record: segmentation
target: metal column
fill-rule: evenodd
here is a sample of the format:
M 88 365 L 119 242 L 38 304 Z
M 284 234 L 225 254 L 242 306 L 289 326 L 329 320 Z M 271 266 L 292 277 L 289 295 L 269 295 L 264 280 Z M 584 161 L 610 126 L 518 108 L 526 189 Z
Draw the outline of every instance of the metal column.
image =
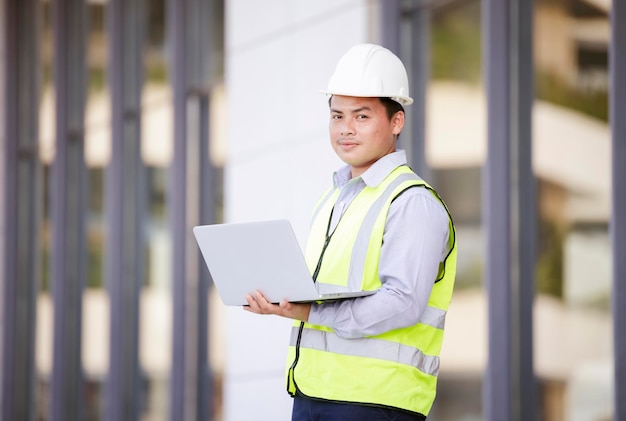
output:
M 214 17 L 212 0 L 168 0 L 168 28 L 171 50 L 170 67 L 174 109 L 174 159 L 171 170 L 169 204 L 171 211 L 173 262 L 173 342 L 170 408 L 171 421 L 212 420 L 212 404 L 211 375 L 208 363 L 208 272 L 204 268 L 192 234 L 192 226 L 204 223 L 213 223 L 215 218 L 212 204 L 213 188 L 213 172 L 208 150 L 209 91 L 211 42 L 210 35 Z
M 4 420 L 33 420 L 36 414 L 35 387 L 35 334 L 37 294 L 39 285 L 39 231 L 41 216 L 41 169 L 38 152 L 38 122 L 40 78 L 39 63 L 40 3 L 36 0 L 5 0 L 0 2 L 0 41 L 4 44 L 0 47 L 2 72 L 0 82 L 1 113 L 2 147 L 0 151 L 0 166 L 2 187 L 0 200 L 2 237 L 0 273 L 1 290 L 0 305 L 2 325 L 1 347 L 2 363 L 1 367 L 0 418 Z
M 426 142 L 426 117 L 427 113 L 426 106 L 427 89 L 430 76 L 430 9 L 424 4 L 419 4 L 409 12 L 411 46 L 410 51 L 410 67 L 411 71 L 409 76 L 411 96 L 415 101 L 409 108 L 410 124 L 408 152 L 408 161 L 415 172 L 426 181 L 433 185 L 432 175 L 425 156 Z
M 535 385 L 533 366 L 532 310 L 534 289 L 534 255 L 536 207 L 535 189 L 531 163 L 531 112 L 533 97 L 532 68 L 532 2 L 525 0 L 484 0 L 483 5 L 484 38 L 488 120 L 488 150 L 484 183 L 484 226 L 487 232 L 487 265 L 486 282 L 488 297 L 489 358 L 484 388 L 484 405 L 485 419 L 494 421 L 509 420 L 536 420 Z
M 383 0 L 379 2 L 380 23 L 381 29 L 381 44 L 399 56 L 400 56 L 400 0 Z
M 431 175 L 425 159 L 426 96 L 427 86 L 430 74 L 429 70 L 430 58 L 430 24 L 430 15 L 429 4 L 419 2 L 411 8 L 401 9 L 399 0 L 380 2 L 380 21 L 382 36 L 382 44 L 403 59 L 409 75 L 410 96 L 414 99 L 414 103 L 405 109 L 407 116 L 405 128 L 400 137 L 398 147 L 406 149 L 408 162 L 415 171 L 425 180 L 430 181 Z M 408 22 L 410 40 L 407 45 L 400 45 L 401 29 Z
M 105 203 L 107 227 L 106 258 L 106 279 L 110 302 L 110 321 L 109 368 L 105 391 L 104 419 L 112 421 L 139 420 L 141 404 L 141 374 L 139 362 L 139 297 L 144 278 L 144 235 L 143 224 L 146 206 L 145 169 L 141 157 L 141 91 L 143 79 L 143 54 L 145 23 L 145 0 L 109 0 L 107 8 L 109 49 L 110 53 L 109 66 L 111 96 L 112 136 L 111 160 L 106 175 L 106 199 Z
M 52 382 L 50 399 L 51 417 L 52 421 L 77 421 L 82 419 L 82 403 L 84 396 L 81 350 L 82 293 L 85 282 L 85 240 L 86 182 L 87 174 L 84 161 L 84 117 L 86 86 L 85 43 L 87 34 L 86 25 L 86 2 L 82 0 L 54 0 L 53 6 L 54 48 L 54 79 L 56 98 L 56 152 L 51 171 L 51 203 L 52 243 L 51 256 L 52 272 L 51 277 L 54 302 L 54 332 Z
M 613 284 L 612 305 L 614 341 L 614 397 L 614 420 L 619 421 L 626 421 L 626 352 L 626 186 L 624 182 L 626 178 L 626 121 L 623 117 L 626 106 L 626 4 L 620 0 L 613 0 L 611 12 L 611 42 L 609 58 L 610 64 L 611 89 L 610 94 L 610 115 L 612 135 L 612 216 L 610 229 L 613 253 Z

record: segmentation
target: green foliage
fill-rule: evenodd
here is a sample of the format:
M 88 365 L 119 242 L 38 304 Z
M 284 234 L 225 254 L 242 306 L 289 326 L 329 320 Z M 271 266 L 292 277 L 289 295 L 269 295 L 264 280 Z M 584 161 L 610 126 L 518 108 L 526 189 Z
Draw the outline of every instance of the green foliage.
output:
M 103 270 L 104 258 L 103 260 L 104 244 L 102 235 L 102 231 L 94 229 L 93 231 L 88 233 L 87 240 L 87 262 L 86 287 L 93 288 L 99 288 L 103 287 Z
M 538 72 L 535 77 L 535 84 L 536 98 L 569 108 L 599 119 L 603 121 L 608 121 L 609 106 L 608 93 L 604 91 L 583 92 L 569 85 L 559 78 L 555 76 Z
M 469 2 L 439 13 L 433 16 L 432 27 L 432 64 L 431 70 L 433 79 L 449 79 L 460 80 L 479 84 L 481 77 L 481 39 L 480 16 L 480 2 Z
M 168 75 L 167 68 L 166 64 L 162 61 L 153 60 L 146 68 L 146 82 L 157 83 L 168 83 Z
M 431 74 L 434 79 L 449 79 L 463 81 L 471 83 L 480 83 L 482 76 L 482 50 L 480 1 L 469 1 L 439 11 L 433 16 L 431 29 L 432 43 L 432 53 Z M 578 111 L 604 121 L 608 121 L 609 105 L 607 91 L 593 91 L 585 92 L 559 77 L 536 70 L 535 75 L 535 98 Z
M 564 237 L 559 228 L 554 222 L 545 221 L 540 221 L 539 232 L 539 251 L 537 259 L 535 271 L 536 281 L 536 293 L 548 295 L 563 299 L 563 247 Z

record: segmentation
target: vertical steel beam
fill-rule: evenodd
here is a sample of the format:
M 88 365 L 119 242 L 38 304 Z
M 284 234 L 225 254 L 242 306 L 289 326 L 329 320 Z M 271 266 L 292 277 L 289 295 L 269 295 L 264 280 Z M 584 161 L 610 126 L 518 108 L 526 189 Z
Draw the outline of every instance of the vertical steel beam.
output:
M 383 45 L 393 51 L 402 58 L 407 66 L 411 98 L 415 99 L 413 104 L 405 109 L 407 120 L 405 128 L 399 139 L 402 148 L 406 149 L 408 162 L 415 171 L 423 178 L 431 182 L 431 173 L 427 165 L 425 157 L 426 107 L 426 93 L 430 74 L 429 70 L 430 60 L 430 11 L 427 3 L 419 2 L 411 7 L 402 9 L 398 0 L 380 2 L 380 10 Z M 406 45 L 400 45 L 401 31 L 407 24 L 409 39 Z
M 172 319 L 172 360 L 170 382 L 170 421 L 186 421 L 185 414 L 186 359 L 187 339 L 186 309 L 187 275 L 185 266 L 187 221 L 186 184 L 187 161 L 186 92 L 187 70 L 186 55 L 185 19 L 187 6 L 186 1 L 169 0 L 167 12 L 168 34 L 170 49 L 169 66 L 170 80 L 173 92 L 173 122 L 174 156 L 170 171 L 170 178 L 168 207 L 171 215 L 172 257 L 173 272 L 172 277 Z
M 111 102 L 112 149 L 110 162 L 106 175 L 106 199 L 105 203 L 107 227 L 106 262 L 106 277 L 110 306 L 109 368 L 105 391 L 104 419 L 112 421 L 138 420 L 141 406 L 139 352 L 139 297 L 144 278 L 144 248 L 143 227 L 146 205 L 145 171 L 141 156 L 141 90 L 143 78 L 143 61 L 145 0 L 110 0 L 107 5 Z
M 427 89 L 430 76 L 430 10 L 422 4 L 411 10 L 409 16 L 411 40 L 410 62 L 411 72 L 409 76 L 410 82 L 410 90 L 414 103 L 409 107 L 410 123 L 410 135 L 408 151 L 408 161 L 415 172 L 428 182 L 433 183 L 431 172 L 427 164 L 425 155 L 426 143 L 426 107 Z
M 383 0 L 379 2 L 381 33 L 381 44 L 399 56 L 400 56 L 400 0 Z
M 85 45 L 87 33 L 86 4 L 85 0 L 54 0 L 53 6 L 54 50 L 54 79 L 56 98 L 56 126 L 55 157 L 51 170 L 51 216 L 53 245 L 51 251 L 52 272 L 51 277 L 54 302 L 54 322 L 52 388 L 50 397 L 51 417 L 53 421 L 77 421 L 82 419 L 82 404 L 84 397 L 81 350 L 82 295 L 85 281 L 85 252 L 86 182 L 87 174 L 84 161 L 84 117 L 86 86 Z
M 511 192 L 513 209 L 512 216 L 513 249 L 512 260 L 512 308 L 513 336 L 512 347 L 513 373 L 514 411 L 518 411 L 520 420 L 536 420 L 538 416 L 533 351 L 533 307 L 535 291 L 535 283 L 537 220 L 538 213 L 536 191 L 536 181 L 533 170 L 532 159 L 532 113 L 534 98 L 533 29 L 534 4 L 533 0 L 517 0 L 513 5 L 510 16 L 515 37 L 511 49 L 513 53 L 511 67 L 515 82 L 512 91 L 512 98 L 517 104 L 512 115 L 513 143 Z
M 186 196 L 187 149 L 186 104 L 186 86 L 187 74 L 185 30 L 186 1 L 169 0 L 167 17 L 169 26 L 168 30 L 170 50 L 170 79 L 173 91 L 174 147 L 174 157 L 170 171 L 169 204 L 172 234 L 172 263 L 173 267 L 172 282 L 173 316 L 172 328 L 173 349 L 170 382 L 170 420 L 186 421 L 185 415 L 186 361 L 187 340 L 188 336 L 186 319 L 187 311 L 186 301 L 187 285 L 185 262 L 186 250 L 187 209 Z
M 174 159 L 171 171 L 169 203 L 171 207 L 173 252 L 173 353 L 171 383 L 170 420 L 212 420 L 211 374 L 208 365 L 207 329 L 208 325 L 208 282 L 207 271 L 202 268 L 198 249 L 194 242 L 191 229 L 195 225 L 214 222 L 212 199 L 213 172 L 208 152 L 208 120 L 210 68 L 209 63 L 211 51 L 210 32 L 212 26 L 214 0 L 169 0 L 168 17 L 170 42 L 172 54 L 170 58 L 171 82 L 173 86 L 174 118 Z
M 619 421 L 626 421 L 626 352 L 626 186 L 624 182 L 626 178 L 626 121 L 623 117 L 626 106 L 626 4 L 620 0 L 613 0 L 611 12 L 611 41 L 609 58 L 610 64 L 610 118 L 612 137 L 612 218 L 610 227 L 613 255 L 613 287 L 612 302 L 614 345 L 614 420 Z
M 214 377 L 212 369 L 209 363 L 210 352 L 209 347 L 210 343 L 209 330 L 209 290 L 212 280 L 206 266 L 196 251 L 195 257 L 198 276 L 197 296 L 195 300 L 197 304 L 197 327 L 198 331 L 197 340 L 198 374 L 195 380 L 198 401 L 196 415 L 196 420 L 212 420 L 214 416 L 214 390 L 213 383 Z M 210 103 L 207 91 L 198 96 L 198 105 L 199 117 L 197 134 L 200 141 L 198 153 L 199 157 L 198 161 L 197 184 L 199 192 L 199 209 L 200 215 L 199 224 L 217 223 L 215 198 L 216 182 L 216 168 L 212 165 L 209 144 L 210 139 L 209 132 L 209 115 Z
M 531 111 L 533 98 L 532 79 L 532 2 L 524 0 L 484 0 L 483 5 L 484 38 L 488 120 L 488 150 L 484 183 L 484 225 L 487 231 L 487 266 L 486 281 L 489 308 L 488 325 L 489 330 L 488 365 L 484 389 L 484 410 L 487 420 L 536 420 L 535 390 L 532 357 L 532 306 L 534 290 L 535 192 L 531 161 Z
M 3 190 L 0 198 L 2 221 L 1 292 L 0 302 L 2 322 L 1 341 L 2 351 L 0 398 L 0 418 L 8 420 L 34 420 L 36 412 L 35 391 L 35 354 L 36 300 L 39 284 L 39 230 L 41 215 L 41 168 L 38 152 L 38 121 L 40 74 L 39 55 L 40 6 L 37 0 L 5 0 L 0 3 L 0 25 L 3 57 L 0 64 L 3 68 L 1 81 L 3 87 L 0 91 L 2 103 L 0 107 L 3 134 L 1 140 L 3 147 L 0 155 Z

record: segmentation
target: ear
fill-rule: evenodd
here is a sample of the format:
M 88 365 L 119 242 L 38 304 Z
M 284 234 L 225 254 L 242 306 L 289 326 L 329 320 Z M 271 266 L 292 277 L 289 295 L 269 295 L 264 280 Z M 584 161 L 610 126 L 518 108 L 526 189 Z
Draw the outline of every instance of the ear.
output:
M 401 132 L 404 126 L 405 120 L 405 115 L 403 111 L 397 111 L 393 116 L 391 120 L 392 126 L 393 127 L 392 132 L 395 135 L 399 135 Z

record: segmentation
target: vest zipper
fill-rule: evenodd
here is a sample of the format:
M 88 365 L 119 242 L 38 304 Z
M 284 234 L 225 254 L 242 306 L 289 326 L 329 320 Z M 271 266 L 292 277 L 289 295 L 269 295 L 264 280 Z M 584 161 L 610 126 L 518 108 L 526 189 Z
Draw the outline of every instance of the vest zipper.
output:
M 314 284 L 317 280 L 317 277 L 319 273 L 325 252 L 328 246 L 333 233 L 330 232 L 330 228 L 333 214 L 334 210 L 334 205 L 332 210 L 331 210 L 326 232 L 326 235 L 322 250 L 312 277 Z
M 295 347 L 295 355 L 294 360 L 292 364 L 289 369 L 289 372 L 287 378 L 287 389 L 289 392 L 289 380 L 293 381 L 297 392 L 293 394 L 295 395 L 299 390 L 299 389 L 295 380 L 295 366 L 297 365 L 299 358 L 300 345 L 304 327 L 305 322 L 301 322 L 299 328 L 298 335 Z M 332 217 L 332 210 L 331 213 L 331 217 L 329 220 L 325 239 L 322 250 L 312 277 L 314 284 L 317 280 L 317 277 L 321 268 L 322 261 L 326 250 L 329 244 L 332 234 L 333 233 L 329 234 L 329 230 Z
M 327 234 L 326 237 L 320 257 L 318 261 L 314 272 L 312 276 L 314 284 L 317 280 L 317 277 L 321 268 L 322 260 L 331 238 L 331 235 Z

